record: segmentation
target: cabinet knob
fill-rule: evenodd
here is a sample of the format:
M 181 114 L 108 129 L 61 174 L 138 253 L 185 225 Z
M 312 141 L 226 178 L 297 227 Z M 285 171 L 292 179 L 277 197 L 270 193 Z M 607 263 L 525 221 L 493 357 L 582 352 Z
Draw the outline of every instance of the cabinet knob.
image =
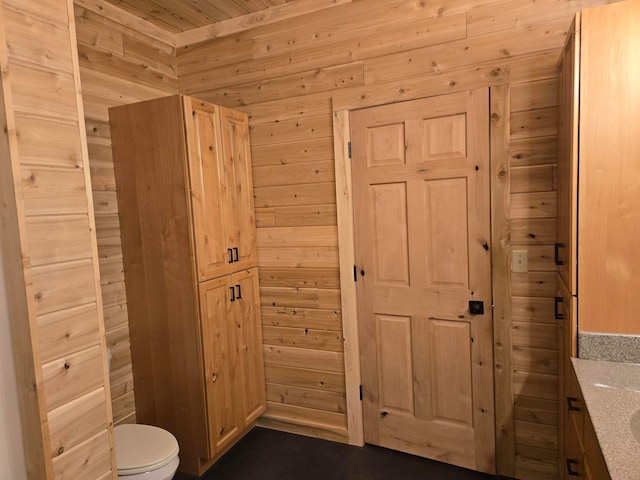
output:
M 212 376 L 212 383 L 215 383 L 217 380 L 217 373 L 213 373 Z

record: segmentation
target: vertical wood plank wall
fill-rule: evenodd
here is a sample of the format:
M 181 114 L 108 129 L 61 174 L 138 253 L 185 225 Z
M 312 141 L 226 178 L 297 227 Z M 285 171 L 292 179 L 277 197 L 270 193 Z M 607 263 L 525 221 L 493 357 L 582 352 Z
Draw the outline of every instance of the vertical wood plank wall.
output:
M 75 7 L 75 15 L 79 58 L 94 204 L 107 344 L 113 355 L 110 376 L 114 423 L 135 423 L 134 393 L 119 225 L 108 116 L 108 107 L 150 99 L 177 93 L 178 82 L 176 73 L 174 49 L 171 37 L 147 23 L 126 15 L 117 17 L 106 3 L 78 0 Z
M 22 421 L 29 478 L 80 478 L 104 480 L 115 477 L 111 402 L 108 387 L 106 353 L 94 221 L 93 203 L 91 198 L 72 1 L 68 0 L 5 0 L 0 3 L 0 58 L 2 82 L 1 120 L 3 128 L 1 169 L 3 226 L 2 237 L 12 308 L 12 334 L 16 358 L 18 383 L 22 392 Z

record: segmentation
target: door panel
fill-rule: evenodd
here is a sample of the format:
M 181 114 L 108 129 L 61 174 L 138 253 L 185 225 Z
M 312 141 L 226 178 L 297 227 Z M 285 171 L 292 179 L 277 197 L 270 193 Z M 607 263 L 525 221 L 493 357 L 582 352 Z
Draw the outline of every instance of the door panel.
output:
M 365 441 L 490 473 L 495 472 L 493 392 L 491 290 L 489 166 L 489 103 L 487 90 L 478 90 L 366 109 L 350 114 L 353 161 L 354 213 L 357 267 L 365 272 L 357 282 L 361 346 Z M 474 315 L 469 313 L 469 300 L 484 301 L 485 313 Z
M 220 107 L 220 120 L 222 128 L 222 152 L 226 173 L 226 180 L 231 196 L 229 216 L 234 220 L 227 223 L 232 227 L 229 236 L 230 247 L 235 248 L 233 270 L 237 271 L 257 266 L 255 223 L 252 176 L 249 143 L 249 128 L 247 116 L 242 113 Z
M 379 383 L 381 415 L 386 415 L 390 410 L 414 412 L 413 392 L 412 352 L 410 331 L 412 318 L 408 317 L 385 315 L 376 315 L 378 348 L 379 356 Z
M 426 181 L 423 187 L 425 195 L 423 217 L 427 247 L 424 266 L 427 271 L 427 284 L 433 287 L 440 286 L 455 286 L 468 289 L 469 283 L 469 263 L 467 237 L 468 220 L 467 201 L 467 184 L 466 177 Z
M 226 166 L 221 160 L 220 140 L 217 136 L 219 131 L 218 124 L 218 107 L 210 104 L 202 104 L 185 97 L 185 120 L 187 141 L 192 208 L 194 225 L 198 281 L 202 281 L 220 276 L 231 272 L 228 250 L 231 246 L 231 241 L 225 229 L 229 219 L 227 196 L 227 177 Z
M 211 458 L 234 441 L 236 436 L 242 428 L 237 411 L 234 384 L 237 377 L 237 365 L 235 347 L 235 324 L 231 313 L 230 300 L 232 284 L 230 275 L 199 284 L 202 325 L 203 351 L 205 367 L 205 379 L 209 434 L 209 452 Z
M 393 183 L 395 184 L 372 185 L 370 191 L 371 216 L 370 221 L 373 226 L 374 235 L 372 239 L 373 245 L 374 273 L 377 284 L 391 285 L 409 285 L 409 257 L 407 223 L 407 200 L 406 183 Z M 394 252 L 394 255 L 389 255 L 388 252 Z
M 261 323 L 258 278 L 258 270 L 255 268 L 248 271 L 244 271 L 233 275 L 233 282 L 237 293 L 234 305 L 234 313 L 238 350 L 238 363 L 237 390 L 240 402 L 239 407 L 242 425 L 247 426 L 255 421 L 266 410 L 266 394 L 265 389 Z

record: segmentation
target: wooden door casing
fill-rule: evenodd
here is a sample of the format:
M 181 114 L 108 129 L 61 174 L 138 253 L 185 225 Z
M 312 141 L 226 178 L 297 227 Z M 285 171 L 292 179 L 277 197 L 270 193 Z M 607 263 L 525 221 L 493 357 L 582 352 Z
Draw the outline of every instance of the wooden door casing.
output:
M 495 453 L 492 342 L 489 165 L 489 91 L 484 89 L 365 109 L 351 113 L 356 259 L 360 274 L 357 282 L 365 433 L 365 441 L 481 471 L 495 473 Z M 484 315 L 469 315 L 469 300 L 484 301 Z

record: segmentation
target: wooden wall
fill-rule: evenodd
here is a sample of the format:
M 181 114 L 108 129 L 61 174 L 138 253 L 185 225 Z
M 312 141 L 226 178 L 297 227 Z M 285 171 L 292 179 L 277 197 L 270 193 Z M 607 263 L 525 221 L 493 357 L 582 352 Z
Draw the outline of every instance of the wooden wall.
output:
M 556 323 L 553 314 L 555 283 L 553 259 L 556 208 L 555 175 L 557 125 L 556 64 L 570 21 L 577 10 L 606 2 L 602 0 L 506 0 L 496 1 L 448 0 L 437 3 L 400 0 L 375 0 L 343 4 L 324 11 L 244 31 L 177 49 L 180 92 L 244 111 L 251 115 L 251 133 L 267 381 L 268 411 L 262 420 L 265 425 L 346 442 L 345 394 L 336 229 L 335 183 L 332 147 L 332 112 L 481 87 L 506 84 L 510 86 L 510 219 L 512 248 L 528 250 L 530 273 L 512 275 L 512 312 L 506 318 L 511 334 L 507 339 L 511 410 L 498 412 L 503 442 L 511 442 L 515 455 L 501 457 L 502 473 L 524 479 L 558 478 Z
M 95 208 L 96 228 L 107 344 L 113 355 L 110 376 L 114 423 L 135 423 L 134 393 L 119 225 L 107 108 L 177 93 L 178 86 L 172 36 L 144 22 L 123 14 L 108 4 L 89 0 L 75 0 L 75 16 L 92 186 Z
M 8 282 L 16 370 L 28 476 L 40 479 L 84 478 L 105 480 L 116 476 L 111 405 L 108 387 L 106 356 L 93 207 L 83 115 L 72 1 L 68 0 L 0 1 L 0 69 L 1 73 L 0 118 L 3 133 L 0 137 L 0 212 L 2 216 L 2 250 Z
M 251 115 L 251 132 L 269 409 L 262 422 L 269 426 L 346 442 L 347 432 L 333 153 L 332 112 L 487 86 L 510 85 L 510 144 L 511 232 L 512 248 L 529 250 L 529 274 L 512 274 L 512 309 L 507 347 L 512 410 L 498 413 L 503 420 L 501 436 L 513 445 L 515 455 L 501 472 L 525 479 L 557 477 L 556 341 L 553 299 L 555 292 L 553 245 L 555 240 L 556 62 L 571 19 L 576 10 L 608 2 L 604 0 L 444 0 L 436 4 L 409 0 L 339 1 L 335 7 L 262 26 L 212 30 L 219 38 L 174 50 L 174 37 L 99 0 L 76 0 L 75 15 L 94 200 L 107 341 L 114 354 L 111 382 L 114 418 L 119 422 L 135 421 L 127 319 L 107 110 L 111 106 L 179 92 L 245 111 Z

